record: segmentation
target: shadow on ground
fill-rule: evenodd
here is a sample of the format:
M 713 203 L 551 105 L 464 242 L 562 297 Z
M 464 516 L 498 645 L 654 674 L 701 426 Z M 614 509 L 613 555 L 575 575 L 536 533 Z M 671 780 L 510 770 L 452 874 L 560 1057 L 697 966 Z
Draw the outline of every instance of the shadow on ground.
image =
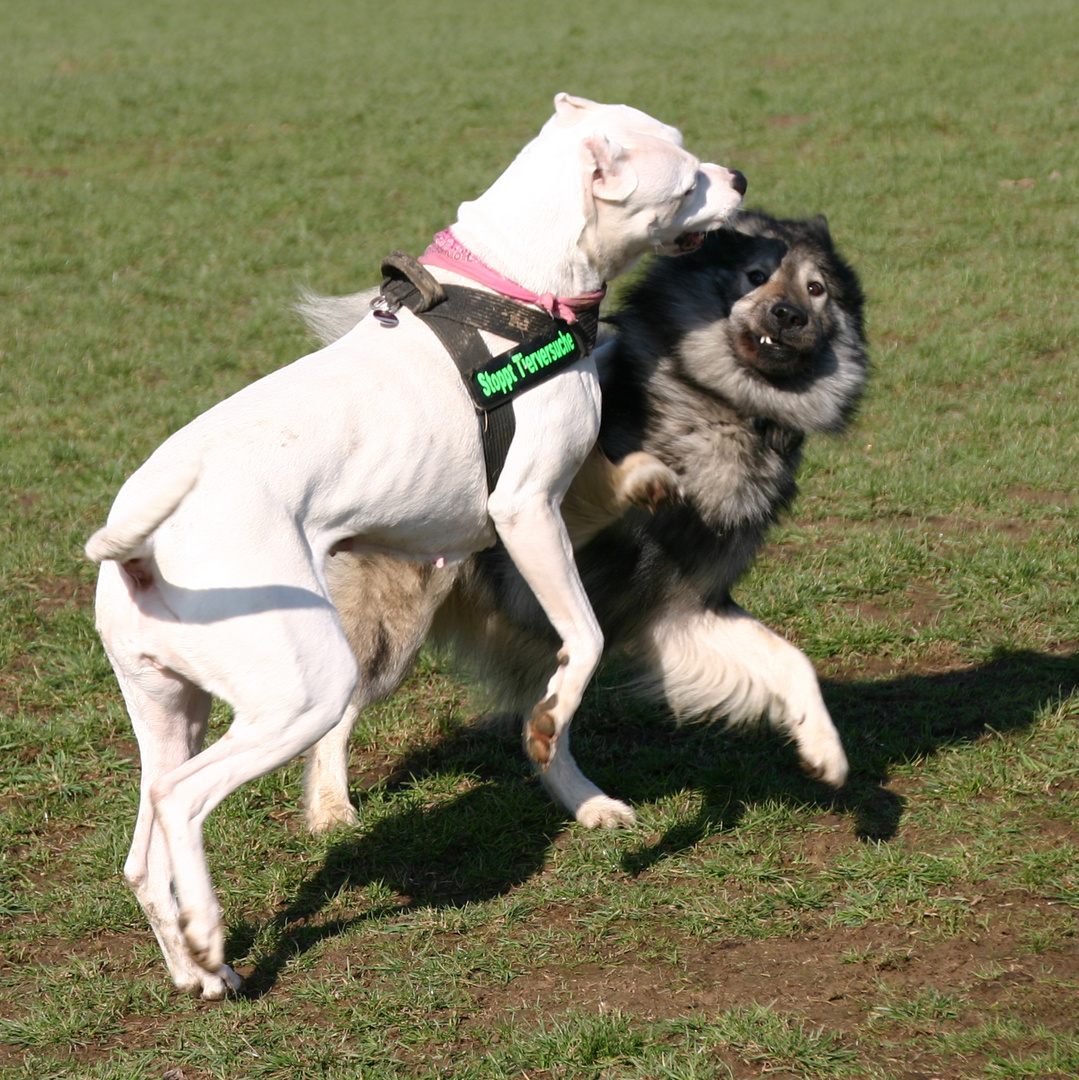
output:
M 594 689 L 574 724 L 574 752 L 585 771 L 608 792 L 637 805 L 688 789 L 703 794 L 700 812 L 623 856 L 624 870 L 634 875 L 718 832 L 736 827 L 747 807 L 768 799 L 850 815 L 860 838 L 885 841 L 896 835 L 904 809 L 904 798 L 886 787 L 893 767 L 984 736 L 1027 728 L 1045 706 L 1079 689 L 1079 658 L 1014 651 L 970 670 L 937 674 L 909 674 L 877 682 L 823 682 L 823 693 L 847 748 L 853 774 L 840 793 L 802 775 L 794 749 L 768 734 L 728 733 L 717 726 L 689 725 L 678 728 L 655 708 L 613 690 Z M 290 906 L 276 918 L 282 932 L 277 950 L 259 961 L 244 990 L 255 997 L 268 991 L 289 959 L 365 919 L 380 918 L 415 907 L 455 907 L 505 894 L 543 868 L 553 841 L 566 828 L 566 817 L 548 798 L 526 765 L 517 740 L 482 729 L 463 728 L 405 754 L 385 784 L 407 791 L 419 778 L 466 773 L 479 780 L 455 799 L 411 806 L 384 819 L 368 831 L 343 835 L 330 851 L 322 867 L 302 884 Z M 320 922 L 316 915 L 339 893 L 376 883 L 397 893 L 394 901 L 351 919 Z M 248 952 L 254 931 L 238 927 L 229 940 L 230 956 Z

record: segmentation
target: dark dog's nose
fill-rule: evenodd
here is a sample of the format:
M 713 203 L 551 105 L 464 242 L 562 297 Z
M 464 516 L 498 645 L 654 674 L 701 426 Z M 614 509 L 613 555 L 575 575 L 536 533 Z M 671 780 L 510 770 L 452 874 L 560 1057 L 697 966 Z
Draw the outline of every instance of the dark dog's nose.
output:
M 802 328 L 808 324 L 808 316 L 802 309 L 786 301 L 779 301 L 772 308 L 770 314 L 783 330 Z
M 738 170 L 731 170 L 732 176 L 731 183 L 733 188 L 740 196 L 744 196 L 748 187 L 748 183 L 744 174 Z

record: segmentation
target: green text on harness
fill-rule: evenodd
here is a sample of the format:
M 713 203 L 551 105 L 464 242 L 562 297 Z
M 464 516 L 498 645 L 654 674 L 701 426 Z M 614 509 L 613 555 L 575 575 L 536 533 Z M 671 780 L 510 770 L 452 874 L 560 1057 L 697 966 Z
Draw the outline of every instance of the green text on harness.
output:
M 486 410 L 496 407 L 518 393 L 543 380 L 584 355 L 578 340 L 564 325 L 556 324 L 555 330 L 549 334 L 531 338 L 514 348 L 494 357 L 474 372 L 468 380 L 469 389 L 476 404 Z

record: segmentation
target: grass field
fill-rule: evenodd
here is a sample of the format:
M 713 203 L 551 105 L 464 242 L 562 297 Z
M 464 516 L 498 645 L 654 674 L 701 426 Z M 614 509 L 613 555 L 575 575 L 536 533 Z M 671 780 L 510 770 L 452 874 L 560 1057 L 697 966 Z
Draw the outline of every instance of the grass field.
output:
M 1079 1075 L 1079 518 L 1076 471 L 1079 454 L 1079 7 L 1070 0 L 761 4 L 656 0 L 380 4 L 329 1 L 0 3 L 0 747 L 0 1078 L 408 1078 L 617 1080 L 1070 1078 Z M 243 997 L 211 1006 L 173 992 L 151 934 L 119 875 L 137 805 L 137 749 L 92 624 L 93 569 L 80 555 L 122 481 L 167 434 L 222 397 L 310 348 L 289 306 L 301 285 L 338 293 L 374 283 L 379 257 L 396 247 L 415 252 L 535 134 L 561 89 L 638 106 L 682 127 L 691 150 L 748 174 L 750 204 L 791 216 L 824 212 L 867 287 L 874 370 L 870 397 L 850 436 L 810 444 L 800 500 L 737 598 L 812 656 L 853 763 L 853 781 L 837 795 L 800 776 L 790 747 L 705 726 L 682 729 L 620 688 L 625 671 L 604 672 L 579 716 L 575 749 L 588 774 L 639 809 L 638 829 L 603 834 L 572 827 L 532 779 L 518 747 L 470 725 L 478 710 L 469 687 L 428 657 L 398 696 L 363 720 L 352 758 L 358 829 L 314 840 L 301 825 L 298 764 L 239 791 L 209 821 L 206 844 L 229 928 L 228 957 L 249 979 Z

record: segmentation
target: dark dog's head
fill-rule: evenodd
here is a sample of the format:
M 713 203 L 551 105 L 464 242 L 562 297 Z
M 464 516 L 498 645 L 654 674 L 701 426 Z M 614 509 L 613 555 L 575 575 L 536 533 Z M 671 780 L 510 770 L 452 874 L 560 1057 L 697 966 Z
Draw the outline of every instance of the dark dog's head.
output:
M 856 274 L 835 249 L 826 220 L 821 216 L 805 220 L 780 220 L 758 211 L 739 212 L 732 224 L 709 234 L 698 251 L 673 259 L 658 259 L 627 295 L 627 301 L 615 320 L 623 340 L 626 359 L 665 356 L 665 369 L 693 387 L 725 401 L 747 415 L 770 418 L 795 431 L 838 430 L 848 420 L 864 386 L 867 364 L 863 324 L 864 297 Z
M 713 234 L 712 244 L 728 246 L 724 259 L 740 280 L 733 292 L 742 292 L 729 311 L 731 347 L 739 360 L 769 380 L 782 380 L 810 373 L 823 346 L 834 334 L 837 307 L 856 316 L 860 333 L 862 294 L 856 278 L 835 252 L 826 220 L 822 215 L 807 221 L 779 222 L 758 213 L 746 213 L 733 229 Z

